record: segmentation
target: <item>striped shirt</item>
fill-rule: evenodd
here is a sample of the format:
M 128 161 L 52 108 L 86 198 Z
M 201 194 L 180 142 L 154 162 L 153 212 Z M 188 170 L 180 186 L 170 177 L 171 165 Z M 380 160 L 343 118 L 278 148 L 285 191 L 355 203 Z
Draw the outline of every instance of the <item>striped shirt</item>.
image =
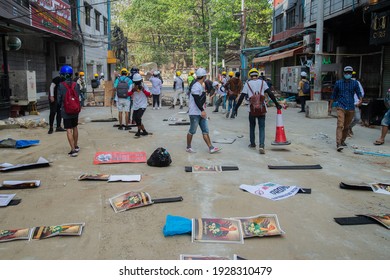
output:
M 333 100 L 337 102 L 338 103 L 337 107 L 346 110 L 353 110 L 355 109 L 354 100 L 354 95 L 356 94 L 359 99 L 363 96 L 362 95 L 357 81 L 352 79 L 346 80 L 348 79 L 341 79 L 343 80 L 338 80 L 335 84 L 332 95 L 331 96 L 331 100 Z

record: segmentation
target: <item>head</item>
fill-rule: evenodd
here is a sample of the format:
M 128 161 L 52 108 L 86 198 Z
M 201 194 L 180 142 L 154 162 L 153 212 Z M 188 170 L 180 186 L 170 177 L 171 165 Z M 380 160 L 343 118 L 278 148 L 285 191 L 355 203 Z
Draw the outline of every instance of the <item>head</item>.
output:
M 104 73 L 101 73 L 100 76 L 102 78 L 104 78 Z
M 251 68 L 253 69 L 249 70 L 248 75 L 252 80 L 254 80 L 258 79 L 259 75 L 259 73 L 257 69 L 255 68 Z
M 64 78 L 65 80 L 70 81 L 72 79 L 73 71 L 72 67 L 67 65 L 63 66 L 62 66 L 60 70 L 60 76 Z
M 128 74 L 128 72 L 126 68 L 122 68 L 121 71 L 121 75 L 123 76 L 127 76 Z
M 180 71 L 176 71 L 176 76 L 180 77 L 181 76 L 181 72 Z
M 301 77 L 302 79 L 306 79 L 307 77 L 307 73 L 304 71 L 301 72 Z
M 194 71 L 191 70 L 189 73 L 190 76 L 194 75 Z
M 347 81 L 348 80 L 352 78 L 353 68 L 350 66 L 346 66 L 344 69 L 344 77 Z
M 354 70 L 352 73 L 352 79 L 356 80 L 357 78 L 357 74 Z
M 238 72 L 235 72 L 235 76 L 236 78 L 240 78 L 240 72 L 236 71 Z
M 264 76 L 264 73 L 262 72 L 261 71 L 260 76 Z
M 79 73 L 77 72 L 76 71 L 74 75 L 76 76 L 74 77 L 79 77 Z
M 80 78 L 84 78 L 85 74 L 85 73 L 81 71 L 80 73 L 79 71 L 79 76 Z
M 226 76 L 226 71 L 224 71 L 220 74 L 223 76 Z
M 100 76 L 96 73 L 94 75 L 95 80 L 96 79 Z
M 159 73 L 158 71 L 154 71 L 153 74 L 154 77 L 158 77 Z
M 198 81 L 202 80 L 203 81 L 204 81 L 207 75 L 207 73 L 205 69 L 203 68 L 199 68 L 196 70 L 196 74 L 195 72 Z
M 142 77 L 139 73 L 135 73 L 133 76 L 133 83 L 136 85 L 141 85 L 142 83 Z
M 133 67 L 132 67 L 130 71 L 130 74 L 133 75 L 136 73 L 137 73 L 137 68 Z
M 220 84 L 216 81 L 215 81 L 212 83 L 212 87 L 216 89 L 218 89 L 219 85 Z
M 234 72 L 232 71 L 231 70 L 228 74 L 231 79 L 234 75 Z

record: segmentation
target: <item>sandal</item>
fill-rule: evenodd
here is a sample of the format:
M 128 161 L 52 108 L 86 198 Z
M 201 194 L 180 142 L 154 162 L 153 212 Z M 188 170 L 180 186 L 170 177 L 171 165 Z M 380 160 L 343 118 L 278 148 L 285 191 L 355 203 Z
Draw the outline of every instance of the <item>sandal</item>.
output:
M 383 145 L 384 143 L 384 141 L 381 141 L 377 140 L 372 144 L 377 145 Z

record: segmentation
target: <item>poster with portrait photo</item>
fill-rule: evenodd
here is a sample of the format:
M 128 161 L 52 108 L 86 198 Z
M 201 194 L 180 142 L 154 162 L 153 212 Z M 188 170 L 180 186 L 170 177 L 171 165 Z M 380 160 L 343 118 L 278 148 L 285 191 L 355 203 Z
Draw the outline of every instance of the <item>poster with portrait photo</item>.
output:
M 261 214 L 256 216 L 248 217 L 236 217 L 233 219 L 238 219 L 241 221 L 244 238 L 273 236 L 280 235 L 285 233 L 281 228 L 276 214 Z
M 390 184 L 388 183 L 371 183 L 370 185 L 373 191 L 377 193 L 385 194 L 390 195 Z
M 0 230 L 0 242 L 4 242 L 18 240 L 30 240 L 32 233 L 32 229 L 30 228 L 24 228 L 20 229 L 2 230 Z
M 375 220 L 384 226 L 388 229 L 390 229 L 390 214 L 388 214 L 376 215 L 368 214 L 356 215 L 359 216 L 365 216 L 371 218 Z
M 131 192 L 127 192 L 120 194 L 119 194 L 109 199 L 109 201 L 112 207 L 116 213 L 122 212 L 131 209 L 149 205 L 154 203 L 153 202 L 149 194 L 145 192 L 135 192 L 129 191 Z
M 244 243 L 242 229 L 240 220 L 228 218 L 196 218 L 192 220 L 192 242 L 204 242 L 227 243 L 237 243 L 242 244 Z
M 85 223 L 69 223 L 71 224 L 66 224 L 51 226 L 43 226 L 35 227 L 33 230 L 32 240 L 39 240 L 48 238 L 56 236 L 80 236 L 82 232 L 85 225 Z

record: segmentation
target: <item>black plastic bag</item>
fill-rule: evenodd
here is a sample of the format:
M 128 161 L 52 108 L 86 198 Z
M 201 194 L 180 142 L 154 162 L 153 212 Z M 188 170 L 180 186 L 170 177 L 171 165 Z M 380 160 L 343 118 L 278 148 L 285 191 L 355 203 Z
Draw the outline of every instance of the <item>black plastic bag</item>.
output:
M 165 148 L 159 147 L 154 151 L 147 161 L 147 164 L 150 166 L 160 167 L 164 167 L 168 166 L 173 162 L 169 153 Z

